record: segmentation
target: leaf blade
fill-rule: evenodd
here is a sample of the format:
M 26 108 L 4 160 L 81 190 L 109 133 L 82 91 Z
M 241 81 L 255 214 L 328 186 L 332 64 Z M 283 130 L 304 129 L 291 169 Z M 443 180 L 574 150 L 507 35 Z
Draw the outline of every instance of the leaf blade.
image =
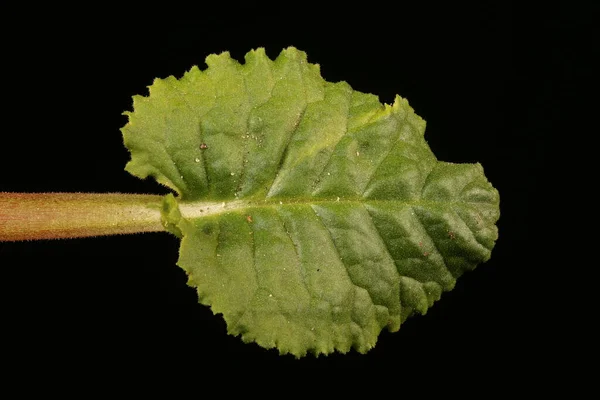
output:
M 190 285 L 196 287 L 200 302 L 223 314 L 230 333 L 265 347 L 300 356 L 355 349 L 364 353 L 374 346 L 381 329 L 398 330 L 405 319 L 416 312 L 424 315 L 444 291 L 451 290 L 459 276 L 489 258 L 497 236 L 499 198 L 478 164 L 454 164 L 437 161 L 424 138 L 425 123 L 399 95 L 393 105 L 381 105 L 375 96 L 353 91 L 347 83 L 326 83 L 320 75 L 319 67 L 308 63 L 304 53 L 289 47 L 272 62 L 261 49 L 248 53 L 244 66 L 231 59 L 228 53 L 208 57 L 205 72 L 193 67 L 182 79 L 155 80 L 148 98 L 135 97 L 129 124 L 123 128 L 124 140 L 132 155 L 127 170 L 140 178 L 151 175 L 176 190 L 179 196 L 165 199 L 163 222 L 182 239 L 178 264 L 188 273 Z

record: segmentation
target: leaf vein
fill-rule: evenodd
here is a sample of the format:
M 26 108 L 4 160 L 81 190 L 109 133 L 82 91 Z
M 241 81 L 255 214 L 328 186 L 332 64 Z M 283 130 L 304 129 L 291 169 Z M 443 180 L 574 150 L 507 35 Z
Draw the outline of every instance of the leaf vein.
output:
M 370 292 L 366 288 L 361 286 L 354 282 L 350 273 L 348 270 L 348 266 L 340 254 L 330 229 L 325 223 L 321 217 L 316 210 L 314 206 L 311 206 L 311 208 L 317 217 L 317 218 L 327 233 L 331 243 L 335 251 L 338 258 L 344 265 L 344 269 L 350 281 L 353 285 L 366 291 L 372 304 L 374 307 L 381 304 L 376 304 L 373 299 Z
M 393 150 L 396 146 L 400 140 L 401 134 L 400 129 L 397 129 L 398 133 L 392 145 L 389 146 L 381 160 L 375 168 L 374 168 L 372 173 L 364 187 L 363 186 L 361 195 L 364 197 L 366 191 L 372 181 L 376 175 L 380 167 L 384 164 L 387 159 L 392 153 Z M 402 121 L 398 120 L 397 116 L 392 113 L 393 117 L 397 122 L 400 125 L 406 121 L 408 113 L 405 113 L 405 117 Z M 401 128 L 401 126 L 398 127 Z
M 444 257 L 439 249 L 437 244 L 434 238 L 429 232 L 427 228 L 426 224 L 424 224 L 419 215 L 418 211 L 415 210 L 414 206 L 410 206 L 413 211 L 415 218 L 421 226 L 423 230 L 428 236 L 430 239 L 435 251 L 439 256 L 442 261 L 442 265 L 447 272 L 452 276 L 456 278 L 452 272 L 448 267 L 447 265 Z
M 241 169 L 239 175 L 239 183 L 234 193 L 236 198 L 237 198 L 242 190 L 244 183 L 246 168 L 246 161 L 248 144 L 248 140 L 242 139 L 242 154 Z M 246 124 L 245 135 L 249 135 L 250 125 L 250 116 L 255 107 L 251 102 L 249 93 L 247 85 L 246 75 L 242 74 L 243 85 L 247 104 L 250 109 L 247 116 L 246 120 Z
M 302 282 L 306 290 L 311 297 L 312 295 L 308 285 L 306 281 L 306 271 L 300 257 L 298 250 L 298 246 L 292 237 L 291 234 L 287 228 L 286 224 L 284 220 L 280 214 L 278 209 L 277 215 L 282 225 L 284 230 L 292 245 L 298 262 L 298 267 L 300 271 L 300 274 L 302 278 Z
M 181 90 L 176 84 L 172 86 L 175 90 L 175 92 L 185 105 L 193 116 L 197 113 L 195 111 L 189 103 L 186 98 L 186 93 Z M 201 126 L 201 121 L 204 115 L 208 114 L 216 106 L 216 100 L 209 110 L 208 110 L 202 115 L 197 117 L 196 125 L 198 126 L 199 140 L 198 146 L 201 145 L 202 141 L 203 134 Z M 206 189 L 208 192 L 209 184 L 209 180 L 208 167 L 206 159 L 203 152 L 200 152 L 199 155 L 202 160 L 202 164 L 204 169 L 204 174 L 206 182 Z M 182 175 L 178 169 L 178 173 L 182 176 Z
M 483 243 L 479 240 L 477 235 L 475 234 L 475 230 L 469 225 L 455 208 L 451 208 L 452 211 L 467 228 L 471 234 L 476 243 L 482 247 L 487 251 L 491 250 Z
M 168 136 L 171 132 L 171 128 L 170 124 L 166 123 L 166 128 L 163 132 L 163 138 L 164 150 L 166 154 L 171 161 L 174 167 L 177 174 L 176 178 L 180 179 L 181 185 L 184 186 L 180 188 L 181 192 L 187 192 L 187 185 L 178 163 L 175 162 L 174 154 L 172 154 L 172 147 L 168 138 Z M 180 187 L 177 184 L 176 187 Z
M 251 233 L 247 236 L 250 236 L 250 239 L 252 247 L 252 265 L 255 275 L 255 280 L 256 282 L 254 290 L 251 297 L 252 299 L 255 298 L 257 293 L 260 288 L 259 279 L 259 275 L 258 270 L 256 266 L 256 242 L 254 238 L 255 232 L 253 228 L 252 223 L 250 227 Z M 249 310 L 251 305 L 251 301 L 246 303 L 245 309 L 242 312 L 237 320 L 231 324 L 232 328 L 237 328 L 240 322 Z
M 349 133 L 348 126 L 348 116 L 350 108 L 350 102 L 353 91 L 350 91 L 347 97 L 348 101 L 348 105 L 345 122 L 346 124 L 343 134 L 339 137 L 337 142 L 329 153 L 327 161 L 324 163 L 322 168 L 315 179 L 312 186 L 316 188 L 328 166 L 330 165 L 333 158 L 333 154 L 344 137 Z
M 303 72 L 300 68 L 300 78 L 304 96 L 304 104 L 301 111 L 298 116 L 293 126 L 292 131 L 288 135 L 287 141 L 282 152 L 278 163 L 277 172 L 268 190 L 266 197 L 270 197 L 271 190 L 272 190 L 274 185 L 278 178 L 288 154 L 291 143 L 294 136 L 297 132 L 299 126 L 308 106 L 308 98 L 306 90 L 306 84 Z
M 383 244 L 383 248 L 384 248 L 388 256 L 392 261 L 396 267 L 396 271 L 401 278 L 402 276 L 399 271 L 399 266 L 398 266 L 394 257 L 391 252 L 387 243 L 381 234 L 381 232 L 379 228 L 375 222 L 373 217 L 366 204 L 362 204 L 363 207 L 366 211 L 372 224 L 376 231 Z
M 308 104 L 306 101 L 294 124 L 292 130 L 290 134 L 288 134 L 288 138 L 280 157 L 277 169 L 277 173 L 267 191 L 267 198 L 271 196 L 271 192 L 283 168 L 283 165 L 287 157 L 292 140 L 297 131 L 301 121 L 306 111 Z

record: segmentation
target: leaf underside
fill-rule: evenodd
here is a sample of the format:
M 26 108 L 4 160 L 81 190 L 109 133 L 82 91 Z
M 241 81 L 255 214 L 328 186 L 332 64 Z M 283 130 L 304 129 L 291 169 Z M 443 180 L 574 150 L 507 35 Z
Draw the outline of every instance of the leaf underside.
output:
M 261 48 L 248 53 L 241 65 L 226 53 L 207 56 L 205 72 L 194 67 L 181 78 L 155 79 L 148 97 L 136 96 L 128 124 L 121 131 L 132 158 L 125 170 L 141 178 L 152 176 L 178 194 L 165 197 L 163 213 L 164 226 L 182 239 L 178 264 L 189 276 L 188 284 L 197 288 L 200 302 L 223 314 L 229 333 L 294 356 L 372 349 L 383 327 L 395 332 L 409 315 L 426 313 L 443 291 L 451 290 L 462 273 L 489 259 L 497 236 L 496 222 L 499 217 L 499 196 L 484 175 L 480 164 L 456 164 L 437 161 L 424 138 L 425 123 L 399 95 L 393 105 L 382 105 L 376 96 L 354 91 L 344 82 L 330 83 L 323 80 L 318 65 L 308 63 L 304 52 L 288 47 L 272 62 Z

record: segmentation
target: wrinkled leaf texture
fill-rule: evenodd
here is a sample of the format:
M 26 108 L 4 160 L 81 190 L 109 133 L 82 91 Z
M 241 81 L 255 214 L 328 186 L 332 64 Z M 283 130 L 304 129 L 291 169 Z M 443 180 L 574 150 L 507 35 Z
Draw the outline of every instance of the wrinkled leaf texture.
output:
M 132 157 L 125 170 L 141 178 L 152 176 L 177 193 L 166 196 L 163 205 L 163 223 L 168 230 L 182 238 L 178 265 L 188 273 L 188 285 L 196 287 L 200 301 L 225 317 L 229 333 L 294 356 L 372 349 L 383 327 L 395 332 L 411 314 L 425 314 L 442 293 L 453 288 L 459 276 L 489 258 L 497 236 L 496 222 L 499 217 L 499 197 L 478 164 L 457 164 L 438 161 L 424 139 L 425 123 L 399 95 L 392 105 L 382 105 L 376 96 L 355 91 L 345 82 L 330 83 L 321 78 L 319 65 L 307 63 L 306 53 L 288 47 L 273 61 L 260 49 L 248 52 L 243 65 L 232 59 L 227 52 L 206 57 L 207 70 L 194 67 L 181 78 L 156 79 L 149 88 L 149 96 L 134 96 L 134 109 L 121 133 Z

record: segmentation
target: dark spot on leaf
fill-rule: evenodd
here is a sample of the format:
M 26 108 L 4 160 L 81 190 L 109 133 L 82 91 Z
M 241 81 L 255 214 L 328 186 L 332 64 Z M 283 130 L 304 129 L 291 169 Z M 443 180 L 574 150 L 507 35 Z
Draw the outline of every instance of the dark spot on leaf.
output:
M 213 231 L 213 229 L 212 225 L 207 225 L 209 224 L 202 226 L 202 232 L 206 235 L 211 235 Z

